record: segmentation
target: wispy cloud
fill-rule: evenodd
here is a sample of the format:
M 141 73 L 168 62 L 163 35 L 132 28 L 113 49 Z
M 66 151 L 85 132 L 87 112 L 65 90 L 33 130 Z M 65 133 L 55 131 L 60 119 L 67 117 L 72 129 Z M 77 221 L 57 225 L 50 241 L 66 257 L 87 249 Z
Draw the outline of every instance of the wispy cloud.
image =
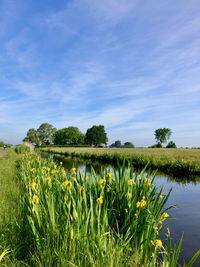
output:
M 0 139 L 4 139 L 8 142 L 18 143 L 25 135 L 27 130 L 32 127 L 36 128 L 43 122 L 49 122 L 59 128 L 71 125 L 76 125 L 84 132 L 94 124 L 105 124 L 110 143 L 118 139 L 125 141 L 129 140 L 140 146 L 147 146 L 154 143 L 154 129 L 161 127 L 167 127 L 172 128 L 174 141 L 180 146 L 199 146 L 200 122 L 200 83 L 199 68 L 200 56 L 199 50 L 200 44 L 200 21 L 199 17 L 200 3 L 196 0 L 176 2 L 169 0 L 161 3 L 154 0 L 144 2 L 125 0 L 110 0 L 106 1 L 90 0 L 78 0 L 53 2 L 49 1 L 49 5 L 44 7 L 42 2 L 38 3 L 31 1 L 29 6 L 25 0 L 20 0 L 18 4 L 14 1 L 2 1 L 0 5 L 1 16 L 0 31 Z

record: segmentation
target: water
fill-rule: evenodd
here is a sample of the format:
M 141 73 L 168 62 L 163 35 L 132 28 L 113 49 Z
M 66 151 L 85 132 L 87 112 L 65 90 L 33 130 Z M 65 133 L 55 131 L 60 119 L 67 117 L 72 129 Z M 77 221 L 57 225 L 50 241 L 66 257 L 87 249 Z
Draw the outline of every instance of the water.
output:
M 182 250 L 179 263 L 180 262 L 182 266 L 184 260 L 187 264 L 192 257 L 200 248 L 200 179 L 196 178 L 196 179 L 192 181 L 184 179 L 184 182 L 160 174 L 156 176 L 154 183 L 159 187 L 164 186 L 163 194 L 167 194 L 170 189 L 173 188 L 166 207 L 173 205 L 178 205 L 178 208 L 172 209 L 168 212 L 171 216 L 176 217 L 176 219 L 169 219 L 167 223 L 170 229 L 172 239 L 172 243 L 178 245 L 183 232 L 184 233 L 182 246 Z M 92 166 L 97 174 L 101 172 L 102 166 L 105 168 L 109 168 L 112 170 L 116 167 L 96 162 L 87 161 L 76 158 L 56 156 L 48 154 L 42 153 L 42 157 L 51 158 L 58 162 L 62 161 L 65 168 L 69 170 L 73 167 L 78 168 L 81 172 L 86 170 L 89 174 Z M 200 266 L 200 257 L 193 266 L 198 267 Z M 161 237 L 163 241 L 165 238 L 165 233 L 163 233 Z

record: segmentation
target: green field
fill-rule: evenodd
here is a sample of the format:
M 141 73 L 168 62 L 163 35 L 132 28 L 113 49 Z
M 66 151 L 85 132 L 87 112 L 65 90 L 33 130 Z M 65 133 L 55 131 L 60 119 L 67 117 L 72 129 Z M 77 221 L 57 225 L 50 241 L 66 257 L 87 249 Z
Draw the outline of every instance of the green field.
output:
M 192 163 L 196 163 L 200 165 L 200 149 L 183 149 L 175 148 L 177 149 L 157 148 L 127 148 L 129 149 L 123 148 L 84 148 L 78 147 L 80 148 L 72 147 L 51 147 L 48 148 L 43 148 L 43 150 L 49 150 L 61 152 L 72 152 L 81 153 L 102 154 L 106 153 L 109 154 L 115 154 L 115 153 L 129 157 L 130 156 L 141 156 L 147 158 L 152 158 L 152 156 L 155 161 L 158 161 L 165 162 L 170 160 L 173 161 L 181 160 Z

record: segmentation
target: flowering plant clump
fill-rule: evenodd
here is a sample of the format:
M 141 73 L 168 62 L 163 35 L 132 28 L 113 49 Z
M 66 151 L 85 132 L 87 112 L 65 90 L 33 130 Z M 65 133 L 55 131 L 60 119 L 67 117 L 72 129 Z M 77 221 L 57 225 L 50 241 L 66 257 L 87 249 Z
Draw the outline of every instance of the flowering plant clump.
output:
M 109 170 L 104 170 L 101 175 L 97 175 L 93 170 L 89 176 L 85 172 L 81 173 L 74 167 L 69 171 L 65 170 L 62 163 L 57 165 L 53 161 L 49 161 L 41 159 L 35 154 L 31 154 L 27 153 L 24 157 L 20 164 L 21 181 L 24 189 L 23 200 L 24 206 L 27 206 L 27 227 L 32 232 L 34 243 L 40 256 L 41 262 L 40 266 L 45 266 L 51 257 L 52 259 L 50 265 L 57 261 L 59 252 L 63 255 L 65 261 L 59 262 L 57 266 L 67 266 L 69 262 L 77 266 L 85 266 L 86 261 L 91 263 L 87 266 L 98 266 L 98 262 L 107 262 L 111 261 L 110 255 L 119 255 L 119 261 L 123 260 L 123 254 L 126 260 L 130 259 L 129 265 L 142 266 L 148 266 L 149 261 L 154 266 L 159 266 L 161 258 L 169 267 L 173 259 L 171 255 L 172 248 L 165 249 L 159 236 L 161 231 L 165 230 L 166 226 L 164 223 L 169 216 L 165 209 L 165 204 L 171 192 L 166 195 L 162 194 L 162 189 L 158 189 L 154 184 L 154 175 L 145 176 L 143 170 L 140 174 L 134 173 L 132 168 L 128 168 L 122 167 L 118 172 L 113 173 Z M 136 252 L 139 257 L 131 258 L 131 254 Z M 127 248 L 130 252 L 130 256 L 127 259 Z M 48 246 L 51 253 L 44 251 Z M 76 257 L 73 255 L 72 251 L 76 252 Z M 169 243 L 170 245 L 170 235 L 168 233 Z M 137 258 L 139 262 L 134 262 Z M 81 260 L 84 256 L 84 262 Z M 114 266 L 114 258 L 112 258 Z

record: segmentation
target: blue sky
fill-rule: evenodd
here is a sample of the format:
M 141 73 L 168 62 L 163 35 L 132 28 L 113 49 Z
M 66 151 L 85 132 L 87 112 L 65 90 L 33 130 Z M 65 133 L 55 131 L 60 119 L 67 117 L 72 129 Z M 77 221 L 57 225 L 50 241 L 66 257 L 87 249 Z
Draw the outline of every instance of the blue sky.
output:
M 78 127 L 83 132 L 93 125 L 104 124 L 110 143 L 119 139 L 123 142 L 131 141 L 137 146 L 148 146 L 155 143 L 154 136 L 155 129 L 164 127 L 171 128 L 173 133 L 172 138 L 178 146 L 200 146 L 200 2 L 196 0 L 167 0 L 163 1 L 147 0 L 81 0 L 65 1 L 45 0 L 41 1 L 29 0 L 0 0 L 0 140 L 15 144 L 20 143 L 29 128 L 38 128 L 41 123 L 46 122 L 53 124 L 57 129 L 73 125 Z

